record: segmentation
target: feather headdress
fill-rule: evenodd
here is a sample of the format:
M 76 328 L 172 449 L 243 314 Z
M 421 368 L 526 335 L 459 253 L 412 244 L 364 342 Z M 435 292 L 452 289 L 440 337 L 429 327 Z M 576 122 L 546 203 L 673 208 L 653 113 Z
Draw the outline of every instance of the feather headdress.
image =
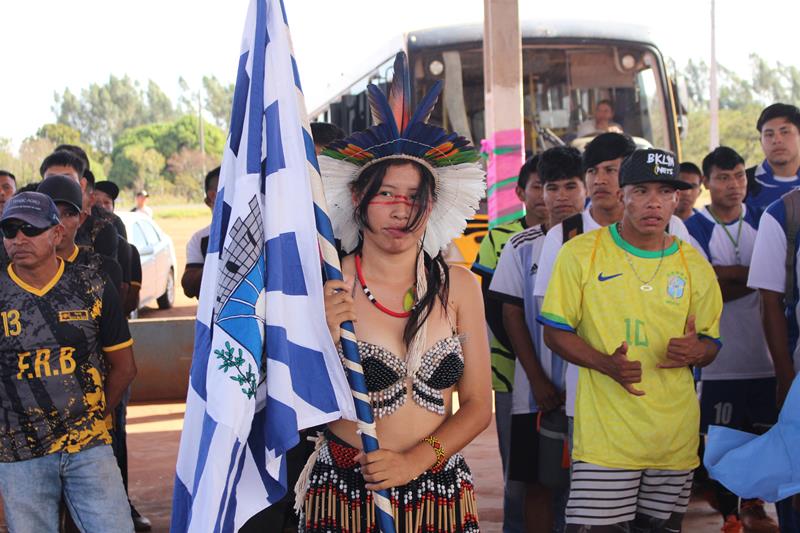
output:
M 334 141 L 323 150 L 320 159 L 321 174 L 335 234 L 340 239 L 345 252 L 351 252 L 358 244 L 360 228 L 355 218 L 350 186 L 366 168 L 379 161 L 387 159 L 409 159 L 426 166 L 435 178 L 436 199 L 429 218 L 423 246 L 428 254 L 435 256 L 465 229 L 467 219 L 475 213 L 485 192 L 485 173 L 479 161 L 479 153 L 466 138 L 426 123 L 442 90 L 442 83 L 438 81 L 422 100 L 414 113 L 410 113 L 410 80 L 406 54 L 400 51 L 395 59 L 393 80 L 386 96 L 373 83 L 368 86 L 369 101 L 375 125 L 364 131 L 355 133 L 345 139 Z

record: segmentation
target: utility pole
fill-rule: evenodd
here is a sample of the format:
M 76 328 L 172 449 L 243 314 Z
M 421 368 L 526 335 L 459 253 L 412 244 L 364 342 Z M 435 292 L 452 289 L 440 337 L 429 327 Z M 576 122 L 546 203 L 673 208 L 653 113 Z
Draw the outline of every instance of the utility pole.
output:
M 715 0 L 711 0 L 711 46 L 710 69 L 710 110 L 710 128 L 709 151 L 713 150 L 719 146 L 719 103 L 717 79 L 716 45 L 715 40 Z
M 518 0 L 484 0 L 484 30 L 483 49 L 484 67 L 486 148 L 489 153 L 487 173 L 487 191 L 489 222 L 489 228 L 515 220 L 524 215 L 524 209 L 515 193 L 519 169 L 524 161 L 524 142 L 522 84 L 522 54 Z
M 200 150 L 202 158 L 201 160 L 203 177 L 201 177 L 201 181 L 207 173 L 205 159 L 205 151 L 204 127 L 202 110 L 203 112 L 202 101 L 202 87 L 198 92 L 198 107 L 199 129 L 199 142 Z

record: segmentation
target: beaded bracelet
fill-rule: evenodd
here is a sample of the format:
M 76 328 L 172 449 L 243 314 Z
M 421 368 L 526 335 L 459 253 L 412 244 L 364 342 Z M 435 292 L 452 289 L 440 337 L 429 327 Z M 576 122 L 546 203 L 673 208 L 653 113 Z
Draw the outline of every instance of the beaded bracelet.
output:
M 443 463 L 445 459 L 445 450 L 438 438 L 433 435 L 427 437 L 422 441 L 428 444 L 432 447 L 434 451 L 436 456 L 436 460 L 435 464 L 431 468 L 431 470 L 435 470 L 439 468 Z

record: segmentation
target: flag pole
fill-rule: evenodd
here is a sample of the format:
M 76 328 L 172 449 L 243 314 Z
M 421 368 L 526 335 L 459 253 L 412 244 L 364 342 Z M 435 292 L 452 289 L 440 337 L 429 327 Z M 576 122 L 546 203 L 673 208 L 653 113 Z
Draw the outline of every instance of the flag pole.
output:
M 342 281 L 343 277 L 332 225 L 327 210 L 327 205 L 312 137 L 302 88 L 298 92 L 298 106 L 305 136 L 309 179 L 314 205 L 315 224 L 317 229 L 318 241 L 326 279 Z M 357 419 L 357 426 L 364 452 L 369 453 L 379 450 L 379 442 L 365 378 L 352 321 L 345 321 L 340 326 L 340 338 L 344 359 L 343 363 L 353 398 Z M 373 498 L 379 531 L 383 533 L 395 533 L 394 515 L 388 489 L 373 491 Z
M 341 343 L 344 356 L 344 361 L 358 419 L 357 424 L 363 448 L 366 453 L 378 450 L 379 446 L 374 419 L 352 321 L 345 321 L 340 326 Z M 327 206 L 320 176 L 317 172 L 309 171 L 315 209 L 315 215 L 318 238 L 326 276 L 329 280 L 343 280 L 339 257 L 335 247 L 332 227 L 327 211 Z M 378 525 L 382 533 L 395 533 L 395 527 L 392 508 L 388 491 L 384 489 L 373 492 L 373 500 L 377 509 Z

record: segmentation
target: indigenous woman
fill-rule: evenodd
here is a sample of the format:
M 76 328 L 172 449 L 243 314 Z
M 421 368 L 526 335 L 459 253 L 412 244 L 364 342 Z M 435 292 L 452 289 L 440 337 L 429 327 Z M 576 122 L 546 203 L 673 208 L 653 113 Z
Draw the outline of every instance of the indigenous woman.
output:
M 353 320 L 381 449 L 365 455 L 355 422 L 340 420 L 329 425 L 297 488 L 298 502 L 304 497 L 301 530 L 309 532 L 372 532 L 378 529 L 371 490 L 389 489 L 397 532 L 478 532 L 479 528 L 471 473 L 459 451 L 488 426 L 491 415 L 490 368 L 481 292 L 472 274 L 462 267 L 446 265 L 441 250 L 462 231 L 484 192 L 483 174 L 476 153 L 467 140 L 425 123 L 441 89 L 437 84 L 411 118 L 403 103 L 408 101 L 407 72 L 404 53 L 396 60 L 394 78 L 388 100 L 375 86 L 369 86 L 375 127 L 328 146 L 319 160 L 335 233 L 348 255 L 342 261 L 344 281 L 328 281 L 325 286 L 326 316 L 333 340 L 338 343 L 340 323 Z M 452 392 L 458 390 L 458 411 L 453 413 Z

